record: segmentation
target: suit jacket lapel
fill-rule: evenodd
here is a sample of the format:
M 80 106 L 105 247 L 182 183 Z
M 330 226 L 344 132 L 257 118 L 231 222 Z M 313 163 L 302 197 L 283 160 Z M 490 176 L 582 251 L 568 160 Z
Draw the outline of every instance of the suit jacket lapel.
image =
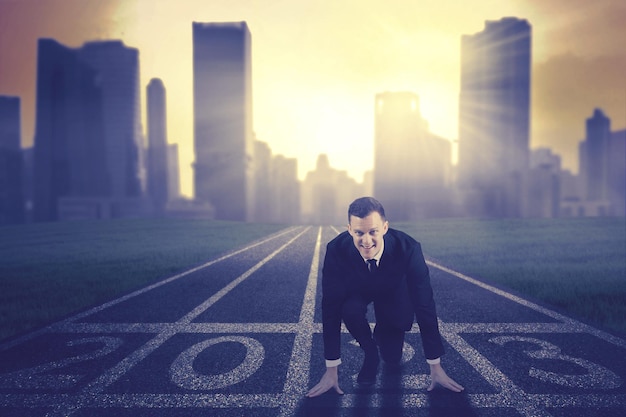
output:
M 384 240 L 384 250 L 381 258 L 379 262 L 379 269 L 383 267 L 383 270 L 388 270 L 393 263 L 392 258 L 391 260 L 395 244 L 394 240 L 388 232 L 383 238 Z

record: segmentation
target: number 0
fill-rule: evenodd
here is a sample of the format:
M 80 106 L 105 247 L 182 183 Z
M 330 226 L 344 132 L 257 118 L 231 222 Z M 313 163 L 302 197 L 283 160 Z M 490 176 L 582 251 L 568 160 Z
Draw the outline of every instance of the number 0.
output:
M 246 379 L 257 371 L 263 362 L 264 356 L 264 349 L 261 343 L 252 338 L 241 336 L 223 336 L 204 341 L 194 345 L 180 354 L 172 364 L 170 372 L 171 378 L 174 383 L 180 387 L 192 390 L 210 390 L 222 388 L 238 383 Z M 242 344 L 246 347 L 246 354 L 244 359 L 241 364 L 226 373 L 211 375 L 199 374 L 193 367 L 193 363 L 199 354 L 210 346 L 226 342 L 234 342 Z

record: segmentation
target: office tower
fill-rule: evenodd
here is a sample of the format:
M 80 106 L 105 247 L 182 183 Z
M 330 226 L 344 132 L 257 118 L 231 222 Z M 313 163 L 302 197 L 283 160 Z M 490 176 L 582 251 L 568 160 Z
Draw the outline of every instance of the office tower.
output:
M 254 222 L 269 222 L 295 224 L 300 222 L 300 184 L 297 177 L 297 160 L 293 158 L 287 158 L 281 155 L 273 156 L 270 147 L 264 142 L 255 140 L 254 163 L 255 172 L 254 176 L 255 182 Z
M 54 221 L 58 219 L 58 198 L 65 196 L 97 196 L 108 195 L 111 185 L 110 173 L 107 167 L 102 100 L 102 86 L 97 72 L 79 59 L 77 50 L 66 47 L 51 39 L 40 39 L 38 43 L 36 114 L 34 146 L 34 160 L 33 219 L 37 221 Z
M 102 92 L 102 113 L 107 167 L 111 180 L 110 189 L 111 197 L 120 199 L 130 197 L 139 197 L 144 194 L 146 178 L 144 149 L 140 113 L 139 50 L 127 47 L 120 41 L 99 41 L 86 43 L 78 52 L 79 59 L 97 72 L 98 81 Z
M 251 219 L 254 204 L 253 185 L 253 157 L 254 147 L 252 129 L 251 50 L 251 36 L 246 23 L 199 23 L 193 22 L 194 145 L 195 156 L 194 173 L 195 199 L 209 202 L 215 207 L 217 219 L 245 221 Z
M 483 31 L 475 34 L 462 36 L 461 53 L 461 85 L 459 115 L 459 167 L 458 182 L 471 198 L 469 202 L 470 215 L 521 216 L 523 183 L 528 167 L 530 110 L 531 32 L 531 28 L 527 21 L 514 18 L 505 18 L 498 21 L 487 21 Z
M 624 216 L 626 212 L 626 130 L 611 132 L 611 119 L 605 115 L 601 109 L 595 109 L 593 115 L 586 120 L 586 139 L 579 144 L 580 175 L 582 184 L 584 200 L 587 202 L 584 215 L 598 215 L 602 216 L 609 215 Z
M 53 221 L 59 218 L 59 202 L 62 197 L 83 198 L 109 198 L 118 200 L 142 196 L 142 144 L 139 112 L 138 51 L 124 46 L 120 41 L 91 42 L 78 49 L 68 48 L 51 39 L 40 39 L 38 45 L 37 82 L 37 108 L 34 150 L 34 162 L 35 166 L 34 217 L 35 221 Z
M 25 212 L 23 190 L 23 159 L 21 147 L 20 108 L 20 97 L 0 96 L 0 225 L 21 223 L 25 222 Z
M 273 197 L 272 183 L 273 175 L 272 152 L 268 144 L 261 141 L 255 140 L 254 161 L 254 166 L 255 172 L 254 176 L 255 182 L 255 198 L 254 221 L 259 222 L 272 222 L 276 203 Z
M 275 208 L 273 221 L 280 223 L 295 224 L 300 222 L 300 185 L 297 176 L 297 160 L 294 158 L 288 158 L 281 155 L 276 155 L 272 160 L 272 176 L 273 200 L 275 203 Z
M 526 209 L 526 216 L 531 217 L 553 218 L 559 216 L 561 195 L 560 183 L 561 169 L 561 158 L 557 155 L 553 154 L 551 150 L 547 148 L 540 148 L 530 151 L 530 169 L 528 179 L 528 206 Z
M 168 178 L 167 182 L 168 198 L 170 200 L 174 200 L 180 198 L 181 194 L 180 187 L 180 172 L 179 161 L 178 144 L 174 143 L 175 144 L 169 144 L 167 150 L 167 174 Z
M 419 99 L 416 94 L 408 92 L 387 92 L 376 95 L 375 108 L 374 177 L 374 196 L 383 203 L 389 218 L 396 220 L 412 220 L 441 213 L 441 206 L 445 204 L 445 190 L 448 184 L 451 165 L 451 146 L 449 142 L 430 133 L 427 122 L 422 118 L 419 109 Z
M 147 88 L 147 112 L 148 134 L 148 156 L 147 160 L 148 174 L 148 193 L 157 212 L 163 211 L 168 200 L 168 176 L 166 114 L 166 94 L 164 86 L 161 80 L 156 78 L 151 80 Z
M 610 138 L 608 168 L 607 172 L 608 178 L 607 182 L 608 194 L 608 198 L 612 207 L 612 214 L 616 216 L 626 216 L 626 130 L 612 131 Z
M 611 132 L 611 123 L 609 118 L 607 118 L 601 109 L 595 109 L 593 115 L 586 120 L 586 138 L 581 147 L 581 170 L 585 191 L 585 196 L 587 201 L 599 201 L 608 199 L 608 186 L 609 151 Z

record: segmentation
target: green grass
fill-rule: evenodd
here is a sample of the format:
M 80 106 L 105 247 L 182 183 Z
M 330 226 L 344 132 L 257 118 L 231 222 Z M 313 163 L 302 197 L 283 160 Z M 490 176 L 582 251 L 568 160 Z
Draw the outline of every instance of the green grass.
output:
M 438 260 L 445 264 L 471 276 L 481 277 L 557 307 L 587 321 L 626 334 L 626 218 L 578 218 L 567 219 L 462 220 L 454 219 L 431 220 L 415 224 L 403 224 L 393 225 L 406 231 L 421 241 L 425 254 Z
M 130 219 L 122 220 L 35 224 L 0 227 L 0 340 L 60 318 L 80 309 L 107 301 L 131 290 L 206 262 L 221 254 L 284 228 L 284 225 L 265 225 L 185 219 Z

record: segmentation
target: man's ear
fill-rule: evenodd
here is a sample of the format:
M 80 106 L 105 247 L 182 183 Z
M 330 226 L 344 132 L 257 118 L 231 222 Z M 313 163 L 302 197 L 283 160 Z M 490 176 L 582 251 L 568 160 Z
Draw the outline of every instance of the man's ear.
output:
M 384 236 L 387 232 L 389 228 L 389 222 L 387 221 L 385 221 L 383 227 L 383 234 Z

